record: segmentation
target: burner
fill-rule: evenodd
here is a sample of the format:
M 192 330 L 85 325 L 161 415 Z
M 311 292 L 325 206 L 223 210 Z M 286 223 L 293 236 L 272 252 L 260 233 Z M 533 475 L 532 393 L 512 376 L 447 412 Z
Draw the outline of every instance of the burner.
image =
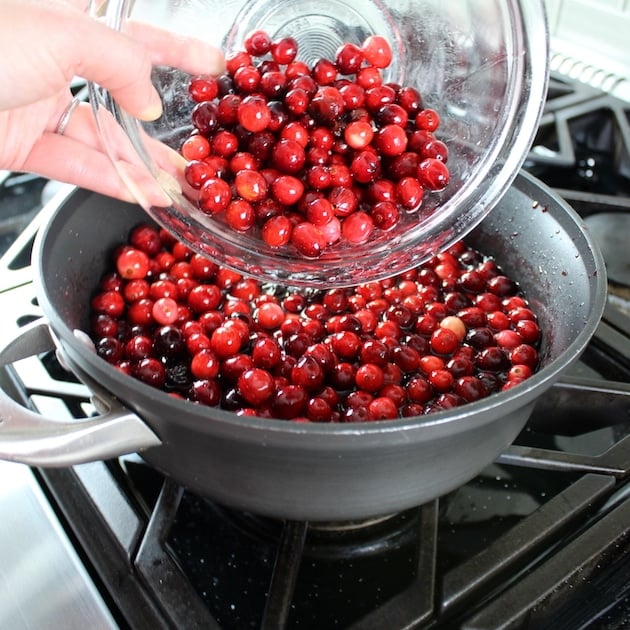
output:
M 599 213 L 586 218 L 585 221 L 590 231 L 599 245 L 605 260 L 609 281 L 614 284 L 630 289 L 630 251 L 628 247 L 628 235 L 630 235 L 630 215 L 615 213 Z
M 582 85 L 573 91 L 566 91 L 566 86 L 559 78 L 551 79 L 550 94 L 540 125 L 526 164 L 527 169 L 552 187 L 626 197 L 630 194 L 630 130 L 628 124 L 630 116 L 630 104 Z

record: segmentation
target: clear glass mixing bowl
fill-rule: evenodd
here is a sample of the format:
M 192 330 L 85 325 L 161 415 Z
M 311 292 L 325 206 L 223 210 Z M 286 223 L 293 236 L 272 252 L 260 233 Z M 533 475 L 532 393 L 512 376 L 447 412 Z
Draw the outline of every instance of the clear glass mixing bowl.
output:
M 328 288 L 382 279 L 411 268 L 462 237 L 483 219 L 511 184 L 527 155 L 542 111 L 548 81 L 548 34 L 543 2 L 535 0 L 298 0 L 91 0 L 89 11 L 111 27 L 134 36 L 138 21 L 167 30 L 179 36 L 202 39 L 229 52 L 242 49 L 245 37 L 255 29 L 263 29 L 275 40 L 290 35 L 299 43 L 299 58 L 310 64 L 322 57 L 333 59 L 338 46 L 348 41 L 360 45 L 369 34 L 386 36 L 393 49 L 393 62 L 384 72 L 384 81 L 417 88 L 425 105 L 438 111 L 442 120 L 436 135 L 449 147 L 450 184 L 442 191 L 425 194 L 419 211 L 403 213 L 403 220 L 392 230 L 378 234 L 362 245 L 339 242 L 317 259 L 306 259 L 289 246 L 280 249 L 267 246 L 256 231 L 238 232 L 202 212 L 182 189 L 182 170 L 164 168 L 164 143 L 176 152 L 191 129 L 192 102 L 188 93 L 189 75 L 174 67 L 155 67 L 155 84 L 163 98 L 164 114 L 154 123 L 142 123 L 121 110 L 108 92 L 98 85 L 90 85 L 91 100 L 103 142 L 117 169 L 148 214 L 196 251 L 238 271 L 268 281 L 290 285 Z

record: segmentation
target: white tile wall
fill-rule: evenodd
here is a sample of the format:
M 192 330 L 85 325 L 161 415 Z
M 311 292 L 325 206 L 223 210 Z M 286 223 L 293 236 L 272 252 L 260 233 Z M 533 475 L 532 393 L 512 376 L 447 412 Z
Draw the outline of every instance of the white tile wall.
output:
M 552 57 L 551 64 L 552 69 L 571 77 L 580 79 L 630 101 L 630 0 L 545 0 L 550 28 Z

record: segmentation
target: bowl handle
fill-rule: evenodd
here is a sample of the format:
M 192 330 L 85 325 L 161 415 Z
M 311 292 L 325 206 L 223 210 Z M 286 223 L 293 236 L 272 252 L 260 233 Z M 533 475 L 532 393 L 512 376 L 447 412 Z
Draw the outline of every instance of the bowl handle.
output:
M 109 458 L 160 445 L 160 440 L 145 422 L 111 396 L 92 394 L 92 402 L 100 414 L 92 418 L 67 420 L 44 416 L 22 406 L 0 388 L 0 459 L 18 462 L 34 466 L 60 467 Z M 22 359 L 28 358 L 57 348 L 48 324 L 45 320 L 38 320 L 20 330 L 19 334 L 0 350 L 0 368 Z M 81 378 L 93 393 L 92 384 L 82 374 Z

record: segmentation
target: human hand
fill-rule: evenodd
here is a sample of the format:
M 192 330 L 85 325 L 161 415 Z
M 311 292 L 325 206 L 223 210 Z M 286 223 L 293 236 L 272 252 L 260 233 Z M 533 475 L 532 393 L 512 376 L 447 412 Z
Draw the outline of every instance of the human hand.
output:
M 143 26 L 135 29 L 132 38 L 109 28 L 84 13 L 85 0 L 1 0 L 0 6 L 0 169 L 30 172 L 130 201 L 134 200 L 103 149 L 89 103 L 81 103 L 72 113 L 62 134 L 56 132 L 60 121 L 72 100 L 70 82 L 77 76 L 96 83 L 107 89 L 120 106 L 133 116 L 145 121 L 157 119 L 162 111 L 160 99 L 151 82 L 151 65 L 170 65 L 191 73 L 217 74 L 223 71 L 224 55 L 216 48 L 198 40 L 182 40 L 158 29 Z

